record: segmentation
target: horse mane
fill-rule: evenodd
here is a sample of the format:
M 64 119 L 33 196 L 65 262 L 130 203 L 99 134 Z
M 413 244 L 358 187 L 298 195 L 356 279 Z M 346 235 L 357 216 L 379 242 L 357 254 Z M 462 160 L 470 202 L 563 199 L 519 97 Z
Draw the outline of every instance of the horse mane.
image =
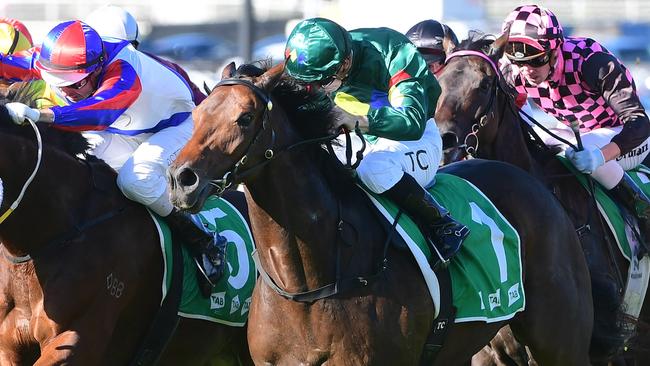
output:
M 298 82 L 284 74 L 271 93 L 272 97 L 281 107 L 287 116 L 289 123 L 302 139 L 306 140 L 326 136 L 332 133 L 331 127 L 334 122 L 332 111 L 333 104 L 327 95 L 316 92 L 311 88 Z M 337 192 L 343 192 L 353 184 L 351 170 L 346 168 L 337 158 L 331 155 L 319 145 L 304 145 L 304 151 L 312 157 L 315 163 L 319 165 L 332 189 Z M 271 66 L 270 61 L 258 61 L 251 64 L 243 64 L 238 67 L 233 77 L 239 78 L 258 77 L 268 70 Z M 332 144 L 336 145 L 339 141 L 333 139 Z
M 18 102 L 26 104 L 32 107 L 36 107 L 36 101 L 39 96 L 39 90 L 30 87 L 30 83 L 19 83 L 20 85 L 13 84 L 6 96 L 0 96 L 0 132 L 21 136 L 29 140 L 34 140 L 33 130 L 29 127 L 15 125 L 12 121 L 5 104 L 12 102 Z M 98 159 L 91 155 L 87 154 L 89 144 L 85 137 L 78 132 L 67 131 L 55 128 L 50 124 L 37 123 L 45 146 L 57 149 L 76 158 L 81 157 L 88 160 Z
M 478 30 L 470 30 L 468 33 L 468 38 L 462 41 L 459 45 L 454 48 L 454 51 L 465 50 L 469 50 L 482 52 L 488 54 L 490 48 L 492 44 L 496 38 L 494 35 L 484 33 Z

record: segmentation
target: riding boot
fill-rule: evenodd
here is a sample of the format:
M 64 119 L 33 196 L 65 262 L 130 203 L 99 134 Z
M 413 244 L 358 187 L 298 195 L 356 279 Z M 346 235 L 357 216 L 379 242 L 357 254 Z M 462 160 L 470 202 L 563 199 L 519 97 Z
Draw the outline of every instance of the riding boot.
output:
M 198 265 L 198 268 L 207 281 L 207 288 L 201 288 L 204 295 L 215 286 L 222 275 L 225 263 L 225 249 L 227 242 L 226 238 L 210 230 L 201 222 L 198 216 L 183 212 L 174 209 L 172 213 L 164 218 L 174 234 L 179 236 L 182 242 L 188 246 Z
M 434 197 L 417 183 L 415 179 L 408 174 L 404 174 L 402 178 L 391 188 L 382 194 L 393 201 L 399 206 L 417 222 L 419 223 L 429 243 L 433 250 L 441 260 L 442 264 L 446 265 L 450 259 L 458 252 L 463 241 L 469 234 L 469 229 L 464 225 L 453 219 L 445 208 L 438 204 Z
M 626 208 L 630 210 L 637 217 L 644 241 L 650 240 L 650 200 L 645 194 L 626 173 L 618 184 L 610 190 L 620 202 L 624 204 Z M 642 245 L 642 247 L 647 248 L 647 246 Z

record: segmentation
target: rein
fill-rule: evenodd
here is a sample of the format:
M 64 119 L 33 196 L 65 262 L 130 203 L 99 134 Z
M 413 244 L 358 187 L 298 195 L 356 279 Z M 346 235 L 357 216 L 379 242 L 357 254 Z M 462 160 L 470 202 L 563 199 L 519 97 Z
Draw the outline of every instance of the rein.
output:
M 24 184 L 17 198 L 10 206 L 0 217 L 0 225 L 4 222 L 19 205 L 22 200 L 27 189 L 33 180 L 39 169 L 42 159 L 42 155 L 43 147 L 41 134 L 36 125 L 31 119 L 27 119 L 27 120 L 33 129 L 35 133 L 38 147 L 37 152 L 37 158 L 36 163 L 32 172 Z
M 48 249 L 55 245 L 67 242 L 80 235 L 86 230 L 116 216 L 124 211 L 126 207 L 121 207 L 87 221 L 74 225 L 73 228 L 51 240 L 41 247 L 35 252 L 22 256 L 15 256 L 9 255 L 5 250 L 4 257 L 14 264 L 19 264 L 27 262 L 37 257 Z M 42 159 L 43 147 L 42 137 L 34 121 L 27 119 L 35 133 L 38 148 L 36 162 L 32 172 L 24 184 L 17 198 L 4 213 L 0 217 L 0 225 L 17 209 L 27 190 L 40 168 Z

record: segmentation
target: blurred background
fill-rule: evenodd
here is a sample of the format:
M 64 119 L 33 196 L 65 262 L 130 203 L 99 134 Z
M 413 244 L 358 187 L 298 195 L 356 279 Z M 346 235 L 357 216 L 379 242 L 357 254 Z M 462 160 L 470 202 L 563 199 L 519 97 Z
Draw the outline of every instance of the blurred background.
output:
M 460 39 L 464 39 L 468 30 L 475 29 L 494 34 L 499 34 L 502 21 L 511 10 L 520 4 L 535 3 L 547 7 L 556 13 L 567 34 L 595 38 L 621 59 L 634 75 L 640 95 L 646 107 L 650 108 L 650 0 L 556 0 L 540 1 L 490 0 L 179 0 L 132 0 L 128 1 L 64 0 L 0 0 L 0 15 L 21 20 L 27 25 L 37 44 L 53 26 L 63 20 L 82 19 L 95 9 L 107 4 L 118 5 L 130 11 L 138 20 L 142 36 L 140 48 L 173 60 L 185 67 L 195 83 L 201 86 L 204 81 L 210 86 L 215 84 L 224 65 L 233 60 L 237 62 L 270 58 L 275 62 L 281 60 L 287 35 L 299 19 L 321 16 L 335 20 L 348 29 L 385 26 L 404 32 L 417 22 L 429 18 L 445 22 L 452 27 Z

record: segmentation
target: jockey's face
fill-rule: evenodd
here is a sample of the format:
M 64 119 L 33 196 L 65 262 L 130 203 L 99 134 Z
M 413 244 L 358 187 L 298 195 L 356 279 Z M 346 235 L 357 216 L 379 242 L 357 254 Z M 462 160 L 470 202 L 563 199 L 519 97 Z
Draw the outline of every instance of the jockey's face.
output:
M 352 65 L 352 52 L 350 55 L 344 59 L 340 66 L 338 70 L 333 76 L 323 80 L 317 83 L 327 94 L 332 93 L 339 89 L 343 84 L 348 75 Z
M 96 91 L 98 82 L 99 75 L 101 72 L 101 67 L 94 71 L 85 78 L 74 84 L 68 86 L 64 86 L 59 88 L 63 95 L 71 101 L 76 102 L 86 99 L 90 96 Z
M 547 80 L 550 75 L 551 69 L 551 65 L 555 60 L 554 56 L 552 52 L 547 52 L 533 59 L 522 62 L 514 62 L 520 68 L 521 74 L 525 77 L 527 81 L 533 85 L 538 85 Z

